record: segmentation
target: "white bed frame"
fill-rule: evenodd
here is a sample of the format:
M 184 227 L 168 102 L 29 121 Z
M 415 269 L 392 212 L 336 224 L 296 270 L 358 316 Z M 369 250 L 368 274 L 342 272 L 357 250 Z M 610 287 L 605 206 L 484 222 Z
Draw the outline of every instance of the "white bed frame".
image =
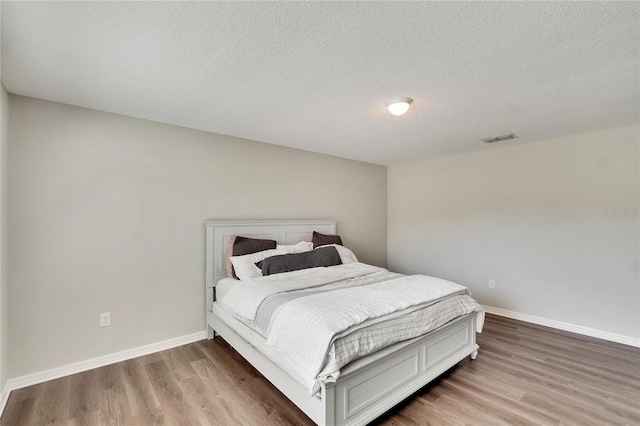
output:
M 214 291 L 217 280 L 226 277 L 225 251 L 228 239 L 233 235 L 273 239 L 280 244 L 294 244 L 316 231 L 335 235 L 336 222 L 324 220 L 300 220 L 291 221 L 206 221 L 206 320 L 209 340 L 218 334 L 225 340 L 318 425 L 362 425 L 370 422 L 402 401 L 468 356 L 475 359 L 479 347 L 476 343 L 476 313 L 461 317 L 421 337 L 397 344 L 355 361 L 343 368 L 337 382 L 323 385 L 319 397 L 310 396 L 306 388 L 266 355 L 268 349 L 261 350 L 258 345 L 252 344 L 239 334 L 238 327 L 243 326 L 214 305 Z

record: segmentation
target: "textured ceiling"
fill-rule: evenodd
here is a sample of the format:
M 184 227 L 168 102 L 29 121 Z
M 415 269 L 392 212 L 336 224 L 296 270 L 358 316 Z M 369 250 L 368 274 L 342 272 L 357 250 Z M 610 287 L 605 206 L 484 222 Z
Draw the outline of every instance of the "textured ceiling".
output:
M 465 150 L 474 150 L 639 123 L 640 2 L 203 2 L 2 2 L 2 79 L 8 92 L 354 159 L 383 164 Z M 415 101 L 406 116 L 394 117 L 385 110 L 385 100 L 403 95 Z M 489 146 L 477 139 L 513 132 L 521 138 Z

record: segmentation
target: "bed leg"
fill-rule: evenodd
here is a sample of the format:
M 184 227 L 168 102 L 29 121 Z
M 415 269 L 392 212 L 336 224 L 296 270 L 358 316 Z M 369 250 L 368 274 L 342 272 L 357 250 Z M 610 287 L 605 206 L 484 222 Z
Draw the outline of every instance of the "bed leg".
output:
M 207 339 L 210 340 L 215 338 L 215 333 L 214 329 L 209 326 L 207 328 Z
M 472 353 L 471 353 L 470 357 L 473 361 L 474 360 L 476 359 L 478 354 L 478 350 L 476 350 Z

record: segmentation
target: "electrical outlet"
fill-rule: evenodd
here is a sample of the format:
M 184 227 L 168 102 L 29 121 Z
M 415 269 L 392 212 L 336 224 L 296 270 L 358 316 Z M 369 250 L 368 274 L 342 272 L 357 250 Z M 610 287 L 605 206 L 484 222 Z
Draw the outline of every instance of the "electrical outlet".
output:
M 489 280 L 489 288 L 494 289 L 495 287 L 495 280 Z
M 110 312 L 106 312 L 108 313 L 104 313 L 100 314 L 100 327 L 110 326 Z

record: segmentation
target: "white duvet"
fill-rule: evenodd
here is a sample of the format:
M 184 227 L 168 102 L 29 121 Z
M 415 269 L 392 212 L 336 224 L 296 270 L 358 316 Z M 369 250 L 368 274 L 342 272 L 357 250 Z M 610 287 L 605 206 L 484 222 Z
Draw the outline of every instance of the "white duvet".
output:
M 351 361 L 392 344 L 422 335 L 457 317 L 474 311 L 478 313 L 478 333 L 482 328 L 485 311 L 469 296 L 467 288 L 451 282 L 423 275 L 399 276 L 383 269 L 360 263 L 352 263 L 326 268 L 316 268 L 268 276 L 237 283 L 225 296 L 221 303 L 238 317 L 249 323 L 255 322 L 261 303 L 271 296 L 311 288 L 311 293 L 293 299 L 277 307 L 271 318 L 266 335 L 267 343 L 280 351 L 307 385 L 312 394 L 318 391 L 322 382 L 336 380 L 342 367 Z

